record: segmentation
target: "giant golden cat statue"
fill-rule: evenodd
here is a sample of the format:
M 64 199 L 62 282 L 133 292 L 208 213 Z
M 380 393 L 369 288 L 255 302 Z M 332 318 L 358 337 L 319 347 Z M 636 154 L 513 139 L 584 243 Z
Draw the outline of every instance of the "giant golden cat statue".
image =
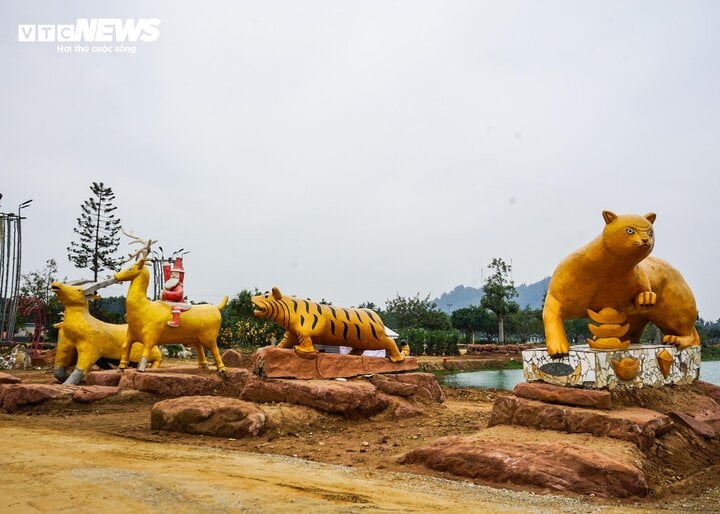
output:
M 567 355 L 569 348 L 563 320 L 585 317 L 589 311 L 614 310 L 626 314 L 629 327 L 624 338 L 637 344 L 647 323 L 652 321 L 663 333 L 663 343 L 677 345 L 680 350 L 701 344 L 695 326 L 697 310 L 693 293 L 679 272 L 664 260 L 649 256 L 654 246 L 653 224 L 657 214 L 635 215 L 618 215 L 605 210 L 602 214 L 606 224 L 601 235 L 560 262 L 551 279 L 545 301 L 543 316 L 547 350 L 552 357 Z

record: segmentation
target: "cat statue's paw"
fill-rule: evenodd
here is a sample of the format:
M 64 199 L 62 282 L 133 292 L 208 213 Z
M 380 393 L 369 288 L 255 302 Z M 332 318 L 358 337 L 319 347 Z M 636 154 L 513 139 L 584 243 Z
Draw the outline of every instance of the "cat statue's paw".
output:
M 689 347 L 698 345 L 698 343 L 693 335 L 685 336 L 669 335 L 665 335 L 662 339 L 662 343 L 674 345 L 681 351 Z
M 569 345 L 567 341 L 562 339 L 551 339 L 546 339 L 546 347 L 548 352 L 550 356 L 554 358 L 561 357 L 568 355 L 569 351 Z
M 656 293 L 649 291 L 645 291 L 637 295 L 634 301 L 635 307 L 651 307 L 655 305 L 657 300 L 657 296 Z

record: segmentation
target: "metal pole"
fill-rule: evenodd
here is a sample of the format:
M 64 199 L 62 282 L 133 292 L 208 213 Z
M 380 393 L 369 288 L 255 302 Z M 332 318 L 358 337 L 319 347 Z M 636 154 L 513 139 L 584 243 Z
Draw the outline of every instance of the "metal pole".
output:
M 0 300 L 2 304 L 2 311 L 0 315 L 0 340 L 7 342 L 14 341 L 16 317 L 19 298 L 18 293 L 21 276 L 22 241 L 21 222 L 22 218 L 21 211 L 33 201 L 29 200 L 19 204 L 17 215 L 13 213 L 0 213 L 0 218 L 2 229 L 0 236 L 0 245 L 2 249 L 0 253 Z
M 18 210 L 18 215 L 16 219 L 14 230 L 11 236 L 13 240 L 12 251 L 12 270 L 9 279 L 11 298 L 7 329 L 7 339 L 14 342 L 15 326 L 16 319 L 18 298 L 17 293 L 20 276 L 19 249 L 19 241 L 21 237 L 19 209 Z
M 6 341 L 6 313 L 8 305 L 7 290 L 6 270 L 9 263 L 6 256 L 7 255 L 6 248 L 8 230 L 10 225 L 8 217 L 4 214 L 0 212 L 0 342 Z

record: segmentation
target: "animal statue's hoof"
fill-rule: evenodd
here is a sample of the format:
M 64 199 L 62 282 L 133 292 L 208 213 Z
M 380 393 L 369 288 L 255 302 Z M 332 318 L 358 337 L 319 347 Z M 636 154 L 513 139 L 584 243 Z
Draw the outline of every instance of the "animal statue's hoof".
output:
M 168 321 L 167 324 L 169 326 L 175 328 L 179 327 L 179 323 L 176 323 L 172 321 Z
M 54 376 L 59 383 L 61 383 L 65 381 L 68 377 L 65 367 L 56 367 L 54 371 Z
M 147 364 L 147 358 L 143 356 L 140 361 L 137 367 L 137 371 L 140 372 L 144 372 L 146 368 Z
M 84 378 L 84 372 L 76 367 L 62 385 L 78 385 Z

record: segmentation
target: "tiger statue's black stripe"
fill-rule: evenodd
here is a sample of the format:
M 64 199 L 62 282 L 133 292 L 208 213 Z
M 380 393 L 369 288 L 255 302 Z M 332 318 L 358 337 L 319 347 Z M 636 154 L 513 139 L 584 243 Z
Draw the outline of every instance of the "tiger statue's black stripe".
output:
M 315 344 L 352 347 L 354 353 L 360 353 L 365 350 L 386 350 L 387 357 L 393 362 L 399 362 L 404 359 L 395 342 L 386 335 L 384 325 L 377 314 L 367 309 L 337 308 L 330 306 L 324 306 L 311 301 L 282 295 L 278 288 L 274 287 L 271 293 L 252 297 L 252 302 L 255 308 L 254 315 L 259 318 L 270 319 L 285 329 L 285 335 L 277 347 L 284 348 L 294 348 L 297 354 L 301 356 L 316 353 Z

